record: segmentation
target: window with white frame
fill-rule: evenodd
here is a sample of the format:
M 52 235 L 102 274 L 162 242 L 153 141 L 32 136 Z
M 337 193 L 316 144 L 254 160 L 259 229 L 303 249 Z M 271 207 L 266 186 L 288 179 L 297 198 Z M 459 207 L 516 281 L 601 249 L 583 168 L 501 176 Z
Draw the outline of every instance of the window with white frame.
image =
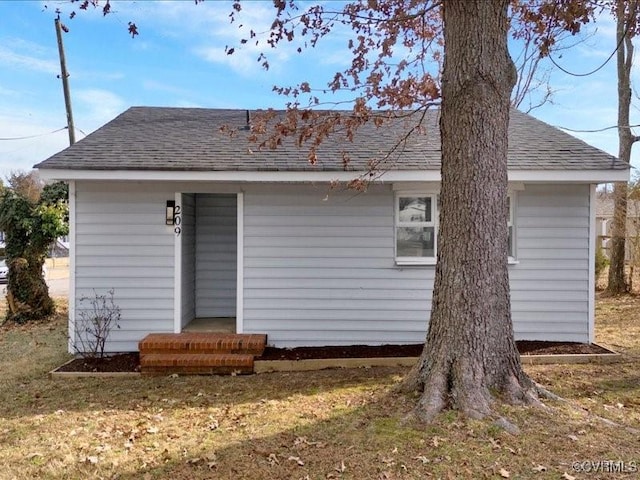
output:
M 416 263 L 426 259 L 435 259 L 436 253 L 436 194 L 398 194 L 396 198 L 396 257 L 398 262 Z
M 396 194 L 395 211 L 396 259 L 397 264 L 434 264 L 437 252 L 437 238 L 439 205 L 438 207 L 439 194 L 408 193 L 400 193 Z M 515 261 L 514 209 L 514 194 L 509 194 L 508 199 L 508 215 L 507 219 L 508 235 L 508 253 L 510 261 Z

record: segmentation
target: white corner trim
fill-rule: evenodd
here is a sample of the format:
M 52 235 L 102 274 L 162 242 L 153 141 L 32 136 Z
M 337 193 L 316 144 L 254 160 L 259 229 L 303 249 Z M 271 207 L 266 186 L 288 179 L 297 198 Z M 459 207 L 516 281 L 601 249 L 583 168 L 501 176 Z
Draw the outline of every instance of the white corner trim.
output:
M 182 329 L 182 235 L 176 235 L 175 231 L 171 231 L 174 239 L 174 333 L 180 333 Z M 179 192 L 175 192 L 175 198 L 176 206 L 182 206 L 182 194 Z
M 244 323 L 243 312 L 244 300 L 243 296 L 244 284 L 244 203 L 244 193 L 238 193 L 237 196 L 237 277 L 236 300 L 236 333 L 244 333 Z
M 592 343 L 595 341 L 595 261 L 596 239 L 596 184 L 590 185 L 589 204 L 589 223 L 588 266 L 588 327 L 589 342 Z
M 364 172 L 324 171 L 179 171 L 157 170 L 79 170 L 47 169 L 38 169 L 40 177 L 44 180 L 109 180 L 132 181 L 173 181 L 216 182 L 248 182 L 253 183 L 349 181 L 360 177 Z M 629 181 L 629 169 L 617 170 L 605 169 L 607 170 L 510 170 L 507 177 L 510 182 L 572 183 L 599 183 Z M 381 173 L 374 183 L 395 182 L 438 182 L 442 179 L 439 170 L 395 170 Z
M 76 290 L 76 185 L 75 181 L 68 181 L 69 208 L 69 281 L 68 304 L 68 352 L 75 355 L 75 335 L 76 297 L 77 299 Z

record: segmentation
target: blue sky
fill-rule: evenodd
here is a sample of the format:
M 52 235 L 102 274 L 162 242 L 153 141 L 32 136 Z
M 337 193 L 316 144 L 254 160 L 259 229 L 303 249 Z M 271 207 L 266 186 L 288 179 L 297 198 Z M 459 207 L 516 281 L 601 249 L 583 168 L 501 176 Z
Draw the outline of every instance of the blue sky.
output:
M 289 85 L 305 80 L 320 86 L 331 79 L 334 73 L 345 68 L 348 58 L 345 35 L 339 32 L 315 49 L 299 54 L 289 45 L 270 53 L 271 68 L 265 72 L 256 61 L 259 50 L 251 44 L 241 48 L 239 41 L 244 35 L 238 24 L 229 24 L 230 3 L 209 1 L 195 6 L 193 1 L 169 2 L 112 2 L 113 13 L 104 18 L 98 10 L 80 12 L 72 21 L 67 17 L 73 6 L 67 1 L 20 1 L 0 0 L 0 145 L 0 177 L 15 169 L 25 170 L 68 145 L 68 134 L 63 128 L 66 122 L 54 25 L 55 8 L 63 9 L 62 20 L 71 30 L 63 36 L 78 140 L 131 106 L 141 105 L 224 108 L 283 108 L 287 99 L 272 92 L 273 85 Z M 580 130 L 598 129 L 615 125 L 617 116 L 615 58 L 595 74 L 583 78 L 567 75 L 548 63 L 554 103 L 533 111 L 533 115 L 550 124 Z M 556 55 L 555 60 L 566 69 L 579 73 L 587 72 L 601 65 L 615 48 L 615 24 L 604 14 L 595 25 L 587 27 L 589 33 L 583 42 Z M 266 31 L 272 18 L 271 2 L 247 2 L 242 24 L 257 31 Z M 599 133 L 572 133 L 589 143 L 613 154 L 617 153 L 617 135 L 615 129 Z M 133 40 L 127 33 L 128 20 L 138 24 L 140 35 Z M 640 119 L 638 108 L 632 107 L 632 124 Z M 236 47 L 235 55 L 227 56 L 224 50 L 226 45 Z M 640 154 L 634 152 L 632 163 L 640 165 Z M 3 140 L 9 138 L 33 137 L 20 140 Z

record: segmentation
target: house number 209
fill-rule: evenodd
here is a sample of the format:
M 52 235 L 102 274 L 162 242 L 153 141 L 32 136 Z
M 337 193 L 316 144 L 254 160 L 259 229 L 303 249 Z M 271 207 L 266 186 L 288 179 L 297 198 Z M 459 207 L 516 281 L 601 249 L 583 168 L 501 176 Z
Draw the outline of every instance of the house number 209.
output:
M 182 219 L 181 212 L 181 208 L 180 204 L 175 206 L 174 215 L 174 226 L 175 224 L 174 231 L 178 237 L 181 233 L 181 225 Z

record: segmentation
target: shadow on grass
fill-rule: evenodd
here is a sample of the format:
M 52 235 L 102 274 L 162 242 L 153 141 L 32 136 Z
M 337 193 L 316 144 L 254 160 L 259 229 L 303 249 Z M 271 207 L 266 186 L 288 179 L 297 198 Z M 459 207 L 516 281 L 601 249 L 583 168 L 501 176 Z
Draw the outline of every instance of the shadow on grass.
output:
M 450 444 L 435 446 L 432 439 L 445 437 L 457 416 L 450 416 L 444 424 L 422 427 L 405 425 L 402 420 L 414 404 L 411 398 L 391 393 L 387 389 L 367 398 L 366 404 L 358 406 L 344 405 L 331 408 L 331 417 L 323 419 L 313 419 L 313 414 L 303 414 L 309 405 L 301 405 L 298 420 L 293 427 L 280 425 L 258 425 L 254 434 L 249 424 L 236 440 L 228 441 L 235 430 L 207 434 L 191 432 L 197 439 L 192 438 L 170 453 L 153 452 L 148 462 L 140 463 L 126 460 L 117 467 L 106 464 L 79 464 L 73 474 L 87 477 L 116 475 L 119 480 L 149 478 L 196 479 L 257 479 L 352 478 L 356 479 L 383 478 L 423 478 L 434 471 L 434 463 L 451 462 L 452 448 L 463 449 Z M 135 446 L 140 451 L 148 447 L 148 443 Z M 450 465 L 443 465 L 452 472 L 461 472 Z M 68 478 L 61 472 L 51 478 Z M 462 474 L 470 473 L 466 466 L 462 465 Z
M 21 377 L 14 382 L 4 382 L 0 397 L 0 417 L 11 418 L 48 414 L 61 410 L 68 412 L 94 410 L 136 410 L 160 407 L 167 409 L 202 407 L 215 407 L 256 402 L 262 400 L 280 400 L 297 395 L 312 395 L 337 389 L 357 386 L 363 388 L 382 382 L 391 382 L 393 377 L 406 373 L 406 368 L 376 368 L 372 369 L 336 369 L 313 372 L 276 373 L 234 377 L 226 376 L 141 377 L 125 378 L 88 378 L 50 379 L 45 372 L 29 381 Z
M 513 437 L 491 426 L 489 422 L 465 421 L 453 412 L 444 413 L 433 425 L 406 424 L 403 420 L 415 403 L 415 399 L 393 393 L 388 388 L 372 396 L 360 406 L 332 407 L 330 418 L 314 419 L 312 415 L 300 415 L 301 420 L 292 425 L 273 426 L 258 425 L 253 433 L 250 425 L 233 439 L 235 430 L 207 434 L 193 431 L 170 452 L 152 449 L 150 440 L 133 447 L 139 452 L 151 449 L 145 461 L 124 456 L 119 464 L 99 461 L 96 465 L 82 464 L 73 465 L 73 471 L 46 476 L 53 478 L 68 478 L 68 474 L 84 477 L 115 476 L 120 480 L 156 478 L 187 479 L 266 479 L 347 478 L 352 479 L 501 478 L 500 470 L 504 469 L 514 478 L 543 478 L 531 467 L 543 465 L 550 478 L 558 478 L 569 469 L 573 461 L 599 455 L 630 459 L 636 447 L 633 439 L 627 438 L 622 445 L 617 437 L 609 444 L 600 440 L 609 434 L 600 427 L 593 430 L 598 436 L 578 444 L 569 437 L 578 429 L 589 429 L 580 418 L 550 415 L 548 411 L 523 408 L 517 410 L 517 420 L 523 430 L 522 435 Z M 515 414 L 513 406 L 508 414 Z

